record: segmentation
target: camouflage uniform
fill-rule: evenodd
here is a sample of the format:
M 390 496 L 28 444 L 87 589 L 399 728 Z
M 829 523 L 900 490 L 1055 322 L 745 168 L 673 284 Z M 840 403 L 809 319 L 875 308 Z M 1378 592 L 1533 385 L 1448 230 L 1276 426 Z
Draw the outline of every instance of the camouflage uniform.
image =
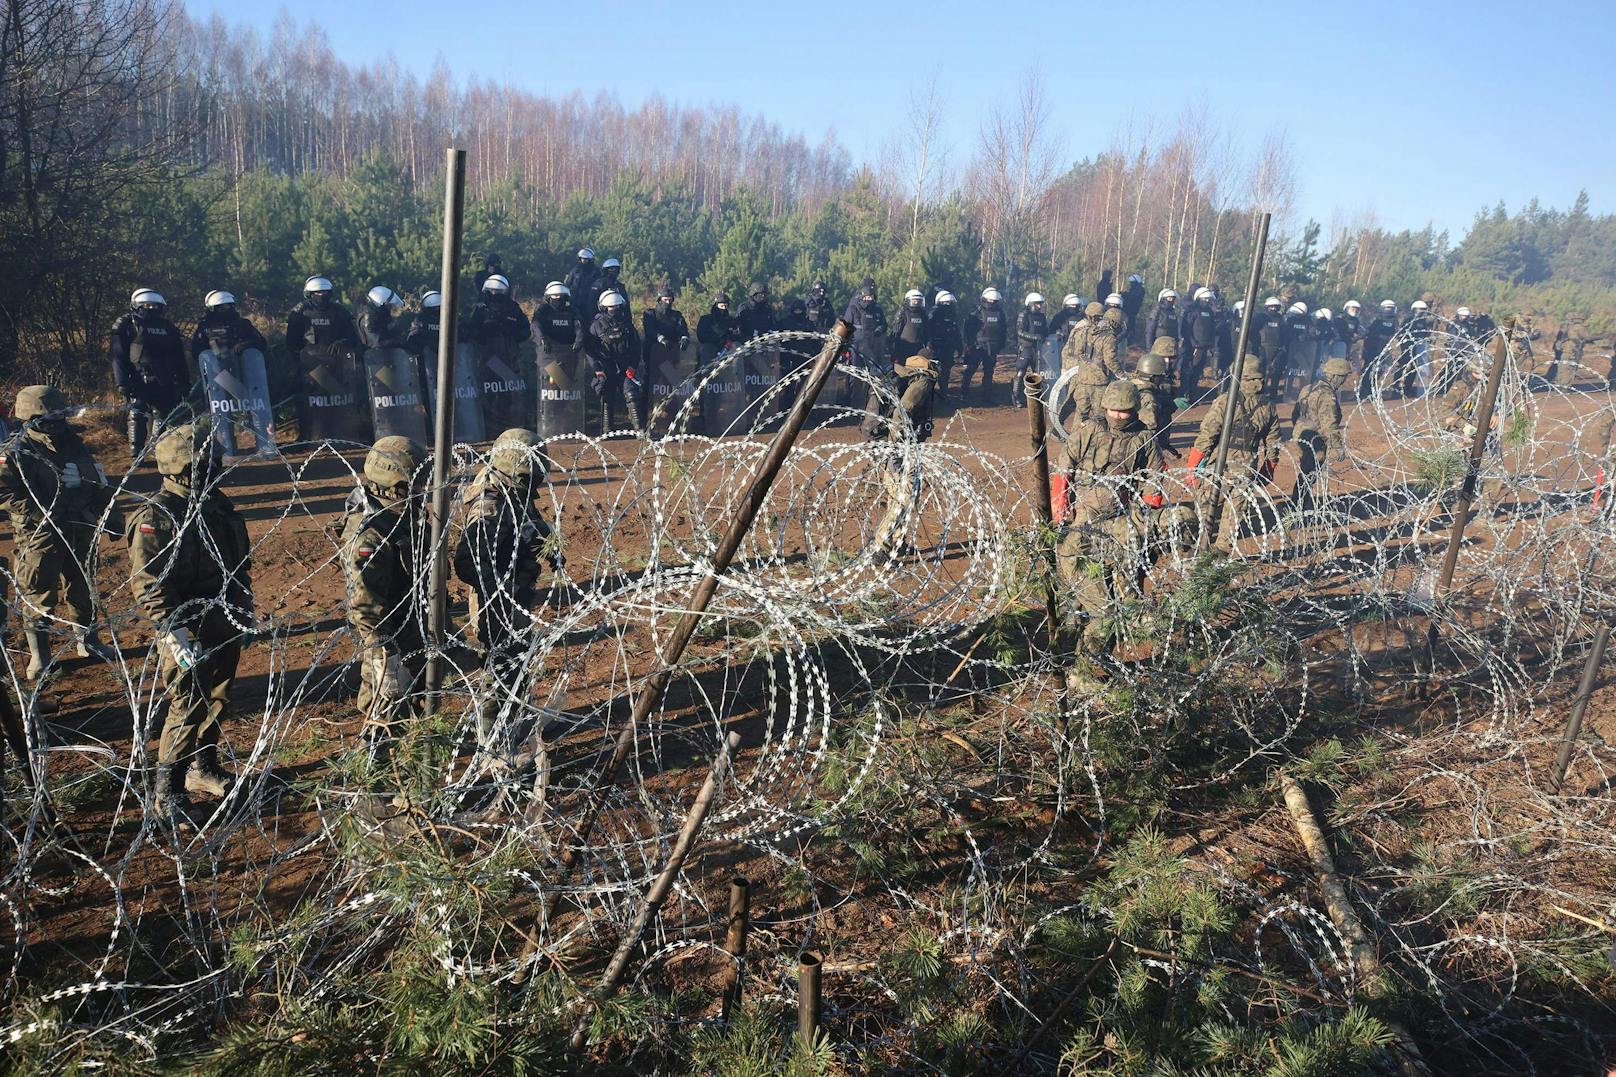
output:
M 1338 395 L 1351 371 L 1350 363 L 1339 357 L 1326 360 L 1320 378 L 1304 389 L 1297 400 L 1293 421 L 1293 435 L 1299 449 L 1298 473 L 1291 497 L 1298 508 L 1306 510 L 1314 506 L 1317 474 L 1325 465 L 1330 453 L 1344 451 L 1345 445 L 1341 429 L 1343 420 Z
M 187 793 L 204 792 L 223 797 L 233 777 L 219 766 L 217 754 L 221 718 L 227 706 L 241 651 L 243 630 L 254 625 L 251 580 L 251 548 L 246 525 L 229 498 L 211 484 L 217 450 L 206 422 L 175 427 L 159 439 L 155 456 L 164 481 L 159 492 L 130 515 L 125 531 L 131 566 L 130 585 L 140 609 L 159 627 L 156 648 L 168 709 L 159 746 L 158 810 L 162 812 L 188 807 Z
M 361 685 L 357 704 L 367 720 L 367 738 L 374 744 L 400 734 L 399 722 L 410 715 L 410 692 L 424 664 L 424 588 L 418 587 L 424 566 L 423 518 L 415 485 L 423 475 L 426 450 L 410 439 L 394 436 L 378 440 L 366 460 L 363 483 L 348 497 L 342 529 L 341 552 L 347 585 L 348 621 L 357 636 L 361 665 Z
M 1261 398 L 1263 375 L 1260 359 L 1248 354 L 1234 405 L 1235 412 L 1226 464 L 1226 485 L 1218 519 L 1208 517 L 1215 487 L 1211 481 L 1200 484 L 1199 498 L 1211 540 L 1215 543 L 1223 535 L 1230 546 L 1238 536 L 1240 517 L 1240 492 L 1257 478 L 1270 479 L 1278 458 L 1278 418 L 1274 407 Z M 1202 420 L 1189 462 L 1192 469 L 1203 459 L 1215 460 L 1221 437 L 1225 409 L 1229 407 L 1229 395 L 1226 391 L 1214 400 Z
M 1078 426 L 1065 442 L 1058 463 L 1059 473 L 1066 476 L 1072 510 L 1056 549 L 1058 570 L 1084 623 L 1078 647 L 1079 672 L 1101 677 L 1117 635 L 1113 606 L 1133 588 L 1138 569 L 1143 565 L 1149 524 L 1143 506 L 1136 504 L 1129 483 L 1162 469 L 1162 458 L 1154 436 L 1133 414 L 1122 424 L 1112 422 L 1103 415 Z M 1137 411 L 1139 393 L 1133 383 L 1118 381 L 1104 390 L 1101 403 L 1115 410 Z M 1160 494 L 1146 499 L 1151 507 L 1160 507 Z
M 25 631 L 31 657 L 26 676 L 35 680 L 49 665 L 49 623 L 60 592 L 65 597 L 78 640 L 78 655 L 110 660 L 115 656 L 99 641 L 89 563 L 95 550 L 98 522 L 114 499 L 103 470 L 65 418 L 66 400 L 55 387 L 32 386 L 18 392 L 16 416 L 26 421 L 23 432 L 11 438 L 0 457 L 0 503 L 9 515 L 13 529 L 14 569 L 20 598 L 30 618 Z
M 931 434 L 933 423 L 933 406 L 938 374 L 934 351 L 928 346 L 893 371 L 893 378 L 888 387 L 898 394 L 898 406 L 907 418 L 918 442 L 924 442 Z M 888 552 L 897 545 L 899 521 L 913 498 L 912 484 L 907 482 L 900 461 L 893 459 L 882 463 L 881 478 L 888 506 L 875 531 L 877 546 Z M 895 437 L 900 428 L 889 404 L 884 406 L 881 397 L 872 391 L 862 430 L 872 441 L 889 440 Z
M 1077 423 L 1085 422 L 1099 413 L 1098 399 L 1108 385 L 1120 375 L 1117 338 L 1114 324 L 1105 321 L 1103 305 L 1092 301 L 1085 309 L 1086 318 L 1073 329 L 1062 350 L 1061 363 L 1063 371 L 1077 369 L 1069 384 L 1071 405 Z
M 490 463 L 480 470 L 465 493 L 466 521 L 454 561 L 456 576 L 473 588 L 477 598 L 479 638 L 486 651 L 483 684 L 485 694 L 479 712 L 479 743 L 491 751 L 505 752 L 526 738 L 524 702 L 531 679 L 527 662 L 533 624 L 531 611 L 537 602 L 541 560 L 547 560 L 558 573 L 564 561 L 554 547 L 553 530 L 534 502 L 546 468 L 536 435 L 524 429 L 510 429 L 498 436 L 490 453 Z M 501 711 L 508 713 L 506 735 L 496 746 L 495 733 Z
M 1178 409 L 1177 403 L 1167 385 L 1177 353 L 1177 343 L 1172 337 L 1161 337 L 1154 343 L 1150 352 L 1139 360 L 1132 382 L 1140 389 L 1139 421 L 1154 435 L 1157 446 L 1164 454 L 1172 451 L 1169 443 L 1171 423 Z

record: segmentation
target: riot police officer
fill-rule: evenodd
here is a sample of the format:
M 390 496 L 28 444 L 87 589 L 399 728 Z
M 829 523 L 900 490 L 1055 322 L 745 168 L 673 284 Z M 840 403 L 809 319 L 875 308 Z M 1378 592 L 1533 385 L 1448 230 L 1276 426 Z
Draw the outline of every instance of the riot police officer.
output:
M 365 349 L 403 347 L 408 333 L 408 328 L 400 317 L 403 303 L 401 296 L 390 287 L 378 285 L 370 289 L 361 310 L 358 327 L 360 342 Z
M 936 395 L 940 398 L 946 398 L 952 369 L 963 348 L 961 329 L 958 318 L 956 297 L 951 291 L 944 289 L 936 293 L 930 316 L 930 343 L 936 367 Z
M 112 330 L 109 349 L 116 384 L 128 408 L 128 434 L 132 455 L 138 458 L 145 447 L 153 419 L 161 423 L 186 397 L 191 381 L 180 331 L 166 316 L 166 300 L 152 288 L 138 288 L 131 294 L 131 309 L 116 322 Z
M 1018 357 L 1016 375 L 1012 385 L 1011 397 L 1013 406 L 1026 406 L 1024 379 L 1027 371 L 1039 368 L 1039 352 L 1049 334 L 1048 322 L 1043 310 L 1044 298 L 1040 292 L 1030 292 L 1025 296 L 1023 309 L 1018 315 L 1016 327 Z
M 601 400 L 604 431 L 612 431 L 621 417 L 626 383 L 640 357 L 641 342 L 630 318 L 626 299 L 616 290 L 607 290 L 599 298 L 599 311 L 591 325 L 585 341 L 585 348 L 593 367 L 593 388 Z M 641 385 L 629 384 L 628 389 L 635 399 L 629 420 L 639 428 Z
M 599 293 L 598 281 L 601 270 L 595 265 L 595 253 L 590 247 L 584 247 L 577 252 L 575 264 L 568 273 L 563 282 L 573 303 L 575 317 L 579 325 L 587 327 L 594 316 Z
M 815 280 L 805 304 L 805 313 L 814 331 L 822 333 L 829 332 L 834 324 L 836 317 L 833 304 L 828 294 L 828 288 L 823 280 Z
M 238 312 L 234 295 L 222 289 L 208 292 L 204 302 L 205 311 L 191 337 L 190 350 L 193 361 L 199 361 L 202 351 L 211 350 L 219 355 L 236 354 L 253 348 L 263 353 L 268 349 L 264 337 L 251 321 Z
M 929 343 L 929 319 L 924 295 L 919 289 L 909 289 L 892 328 L 892 360 L 895 364 L 917 353 Z
M 981 294 L 977 308 L 966 317 L 963 327 L 966 350 L 961 388 L 962 399 L 968 390 L 974 373 L 979 367 L 982 371 L 981 394 L 984 403 L 992 404 L 992 378 L 998 355 L 1002 352 L 1008 339 L 1009 323 L 1008 314 L 1003 310 L 1001 294 L 997 288 L 987 287 Z

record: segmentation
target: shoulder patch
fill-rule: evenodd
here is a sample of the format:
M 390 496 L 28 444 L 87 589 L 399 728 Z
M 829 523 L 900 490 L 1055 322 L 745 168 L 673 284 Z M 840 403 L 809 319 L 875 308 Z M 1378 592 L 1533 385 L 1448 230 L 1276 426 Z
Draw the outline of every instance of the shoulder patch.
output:
M 375 553 L 375 547 L 368 545 L 359 545 L 355 551 L 355 556 L 361 558 L 367 558 Z
M 137 529 L 139 533 L 153 535 L 157 534 L 157 529 L 153 524 L 143 522 L 138 525 Z

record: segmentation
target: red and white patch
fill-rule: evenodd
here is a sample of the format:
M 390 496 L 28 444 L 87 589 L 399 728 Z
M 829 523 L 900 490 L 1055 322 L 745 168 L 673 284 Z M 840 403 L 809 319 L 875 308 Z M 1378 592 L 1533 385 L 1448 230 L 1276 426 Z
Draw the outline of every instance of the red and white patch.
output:
M 138 525 L 138 532 L 142 534 L 147 534 L 154 535 L 158 532 L 154 525 L 142 523 Z
M 367 558 L 375 552 L 373 547 L 361 545 L 356 550 L 356 557 Z

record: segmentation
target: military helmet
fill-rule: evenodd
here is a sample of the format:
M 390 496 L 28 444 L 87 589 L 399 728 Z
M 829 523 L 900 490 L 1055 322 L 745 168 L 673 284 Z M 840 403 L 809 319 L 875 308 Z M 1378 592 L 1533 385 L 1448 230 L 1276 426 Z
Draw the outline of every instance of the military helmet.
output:
M 17 420 L 25 422 L 36 418 L 65 410 L 68 405 L 65 396 L 60 389 L 52 385 L 30 385 L 18 391 L 14 405 L 14 416 Z
M 1128 411 L 1137 411 L 1140 403 L 1139 387 L 1129 380 L 1119 379 L 1109 383 L 1102 394 L 1101 405 L 1105 410 Z
M 198 419 L 169 429 L 158 439 L 154 451 L 155 462 L 160 474 L 172 477 L 184 476 L 193 466 L 199 456 L 212 453 L 212 424 L 206 419 Z
M 1326 375 L 1332 375 L 1345 376 L 1350 375 L 1352 369 L 1350 364 L 1346 359 L 1339 357 L 1333 357 L 1325 361 L 1322 367 L 1322 373 Z
M 1105 309 L 1103 317 L 1105 321 L 1114 325 L 1122 324 L 1123 319 L 1123 314 L 1120 309 L 1113 307 L 1109 307 Z
M 422 445 L 410 438 L 398 435 L 392 435 L 378 439 L 367 455 L 364 467 L 364 479 L 384 489 L 412 484 L 426 459 L 427 451 Z
M 1086 306 L 1084 312 L 1086 317 L 1093 318 L 1101 317 L 1104 313 L 1105 307 L 1099 302 L 1091 301 Z
M 547 469 L 543 454 L 537 451 L 541 441 L 534 432 L 521 428 L 510 428 L 501 433 L 491 447 L 489 458 L 490 465 L 501 474 L 516 480 L 526 480 L 532 475 L 536 460 L 541 474 Z
M 1148 377 L 1157 377 L 1164 376 L 1167 372 L 1166 358 L 1161 354 L 1153 351 L 1142 356 L 1137 362 L 1136 369 L 1138 374 Z M 1170 338 L 1162 338 L 1170 342 Z
M 1151 354 L 1164 358 L 1176 358 L 1178 354 L 1177 342 L 1173 337 L 1164 335 L 1156 337 L 1151 349 Z

